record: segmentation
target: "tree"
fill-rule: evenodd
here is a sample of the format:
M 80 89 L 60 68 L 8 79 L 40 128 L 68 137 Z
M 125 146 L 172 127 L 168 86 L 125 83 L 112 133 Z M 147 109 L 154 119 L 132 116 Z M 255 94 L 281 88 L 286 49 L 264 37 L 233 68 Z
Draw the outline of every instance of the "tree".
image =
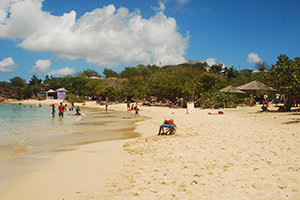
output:
M 253 70 L 248 69 L 244 69 L 239 71 L 239 75 L 242 76 L 250 77 L 252 73 Z
M 76 76 L 81 77 L 94 77 L 92 76 L 98 77 L 102 77 L 98 72 L 92 69 L 89 69 L 89 68 L 85 70 L 82 71 L 84 72 L 80 72 L 76 74 Z
M 140 75 L 138 68 L 134 67 L 125 67 L 125 69 L 120 73 L 120 77 L 123 78 L 131 78 L 131 77 Z
M 211 68 L 211 72 L 217 74 L 221 73 L 219 72 L 222 71 L 222 64 L 216 64 L 214 65 L 213 65 L 209 68 Z
M 29 86 L 30 86 L 32 91 L 30 92 L 32 93 L 33 92 L 36 96 L 37 95 L 41 88 L 40 87 L 42 80 L 43 79 L 39 79 L 36 75 L 33 75 L 33 76 L 29 82 Z M 31 97 L 31 94 L 30 95 L 30 97 L 27 97 L 28 95 L 25 97 L 24 98 L 29 98 Z M 23 95 L 25 96 L 25 94 Z
M 264 72 L 266 70 L 270 70 L 270 67 L 267 62 L 263 61 L 264 62 L 259 61 L 255 63 L 255 68 L 261 71 L 262 72 Z
M 225 67 L 224 71 L 225 69 L 225 74 L 226 74 L 228 79 L 235 78 L 238 76 L 238 72 L 235 68 L 234 70 L 234 67 L 230 66 L 229 67 Z
M 14 78 L 10 79 L 11 85 L 13 86 L 24 87 L 26 83 L 26 80 L 21 78 L 22 77 L 15 76 Z
M 284 105 L 283 111 L 290 111 L 292 104 L 291 97 L 292 93 L 297 94 L 295 95 L 300 95 L 300 57 L 296 57 L 294 60 L 290 59 L 285 55 L 280 54 L 282 55 L 278 56 L 278 60 L 275 65 L 272 65 L 271 72 L 271 77 L 274 87 L 280 91 L 281 92 L 287 94 L 287 97 L 285 102 Z
M 0 87 L 8 87 L 9 85 L 9 83 L 5 81 L 0 81 Z
M 37 85 L 41 84 L 42 80 L 43 79 L 39 79 L 36 75 L 33 75 L 33 76 L 29 82 L 29 85 L 32 85 L 39 84 Z
M 105 76 L 105 78 L 113 77 L 118 78 L 119 76 L 120 75 L 116 72 L 110 69 L 105 68 L 103 72 L 103 73 Z
M 48 84 L 51 80 L 53 78 L 52 74 L 49 78 L 49 75 L 46 75 L 44 81 L 43 82 L 44 84 Z
M 108 86 L 110 87 L 106 87 L 104 90 L 104 95 L 110 99 L 110 100 L 114 99 L 115 101 L 116 91 L 114 88 L 115 87 Z
M 23 98 L 26 99 L 30 99 L 32 96 L 33 90 L 28 87 L 26 87 L 25 89 L 24 87 L 23 94 Z

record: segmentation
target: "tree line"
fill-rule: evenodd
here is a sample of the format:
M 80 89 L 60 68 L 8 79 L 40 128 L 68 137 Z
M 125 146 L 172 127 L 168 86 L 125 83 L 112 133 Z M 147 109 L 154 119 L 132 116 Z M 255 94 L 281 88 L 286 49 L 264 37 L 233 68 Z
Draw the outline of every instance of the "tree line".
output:
M 284 55 L 280 55 L 277 62 L 269 67 L 266 62 L 262 62 L 256 63 L 256 67 L 262 73 L 252 73 L 252 70 L 244 69 L 239 71 L 232 67 L 228 67 L 222 68 L 221 64 L 212 65 L 209 69 L 204 63 L 188 64 L 181 64 L 179 65 L 159 67 L 155 65 L 140 65 L 129 67 L 118 73 L 110 69 L 105 68 L 103 72 L 104 76 L 100 75 L 97 71 L 91 69 L 87 69 L 74 75 L 70 75 L 62 77 L 55 77 L 46 75 L 43 81 L 34 74 L 28 84 L 20 77 L 14 77 L 8 82 L 0 82 L 0 87 L 13 87 L 13 89 L 18 95 L 19 99 L 31 98 L 38 95 L 39 92 L 64 87 L 69 91 L 67 92 L 69 100 L 84 100 L 86 96 L 93 97 L 106 97 L 114 101 L 123 101 L 127 99 L 137 99 L 142 100 L 149 97 L 154 96 L 160 99 L 168 99 L 175 102 L 176 97 L 183 98 L 187 100 L 199 98 L 206 93 L 215 93 L 219 90 L 229 85 L 238 86 L 256 80 L 261 82 L 276 89 L 280 92 L 289 95 L 293 93 L 299 95 L 299 90 L 300 84 L 299 79 L 300 67 L 300 58 L 291 59 Z M 249 91 L 247 95 L 251 95 Z

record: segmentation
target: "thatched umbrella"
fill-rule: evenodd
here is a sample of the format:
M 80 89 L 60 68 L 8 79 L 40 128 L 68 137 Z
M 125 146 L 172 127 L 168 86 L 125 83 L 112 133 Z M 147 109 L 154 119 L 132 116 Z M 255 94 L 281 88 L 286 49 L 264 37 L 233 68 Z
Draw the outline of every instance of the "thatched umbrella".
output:
M 254 91 L 254 96 L 256 96 L 256 91 L 276 91 L 278 90 L 271 88 L 273 87 L 269 87 L 260 82 L 256 81 L 252 81 L 252 82 L 236 87 L 237 89 L 249 91 Z
M 224 93 L 239 94 L 244 94 L 246 93 L 238 89 L 237 88 L 230 85 L 230 86 L 224 88 L 218 91 L 220 93 Z

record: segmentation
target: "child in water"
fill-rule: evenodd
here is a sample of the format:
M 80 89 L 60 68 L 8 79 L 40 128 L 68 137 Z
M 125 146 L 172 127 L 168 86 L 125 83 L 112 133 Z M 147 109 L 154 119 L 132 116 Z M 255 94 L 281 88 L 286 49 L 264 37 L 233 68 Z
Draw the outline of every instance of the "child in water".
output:
M 136 106 L 134 107 L 135 111 L 135 117 L 138 117 L 136 116 L 140 117 L 139 114 L 139 108 Z

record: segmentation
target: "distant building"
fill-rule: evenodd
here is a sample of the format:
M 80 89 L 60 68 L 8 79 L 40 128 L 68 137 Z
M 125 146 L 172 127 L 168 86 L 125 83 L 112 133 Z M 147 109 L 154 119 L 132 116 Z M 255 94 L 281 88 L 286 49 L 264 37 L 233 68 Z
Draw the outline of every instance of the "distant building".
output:
M 100 80 L 104 78 L 93 76 L 91 77 L 87 77 L 90 79 L 96 79 Z
M 269 72 L 269 71 L 270 70 L 266 69 L 262 71 L 258 69 L 255 70 L 250 73 L 256 73 Z
M 66 92 L 67 90 L 63 87 L 64 88 L 59 88 L 55 90 L 55 91 L 51 89 L 45 92 L 41 92 L 38 96 L 39 100 L 56 99 L 64 99 L 66 96 Z
M 57 99 L 64 99 L 66 96 L 66 92 L 67 90 L 63 87 L 64 88 L 59 88 L 55 90 L 57 94 Z

